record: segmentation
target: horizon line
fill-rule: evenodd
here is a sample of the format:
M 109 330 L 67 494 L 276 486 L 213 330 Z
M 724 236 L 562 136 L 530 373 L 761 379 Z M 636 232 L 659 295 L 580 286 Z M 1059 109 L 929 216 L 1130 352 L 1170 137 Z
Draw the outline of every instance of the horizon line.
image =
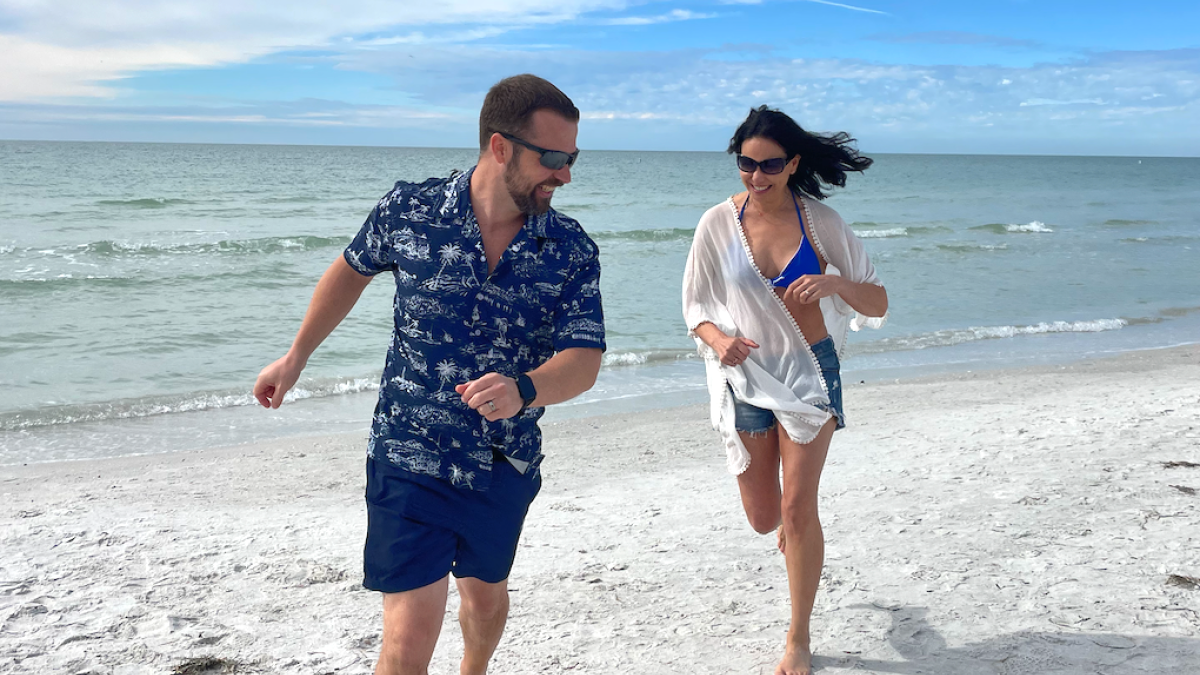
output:
M 385 149 L 456 150 L 472 151 L 475 147 L 465 146 L 376 145 L 332 143 L 253 143 L 198 141 L 132 141 L 108 140 L 28 139 L 0 138 L 0 143 L 65 143 L 151 145 L 173 145 L 267 147 L 357 148 Z M 870 156 L 889 155 L 1000 157 L 1067 157 L 1090 158 L 1145 159 L 1200 159 L 1200 155 L 1140 155 L 1100 154 L 1049 154 L 1016 152 L 1012 153 L 996 152 L 934 152 L 906 151 L 902 152 L 872 152 Z M 600 149 L 582 148 L 583 153 L 602 152 L 683 153 L 726 154 L 724 150 Z

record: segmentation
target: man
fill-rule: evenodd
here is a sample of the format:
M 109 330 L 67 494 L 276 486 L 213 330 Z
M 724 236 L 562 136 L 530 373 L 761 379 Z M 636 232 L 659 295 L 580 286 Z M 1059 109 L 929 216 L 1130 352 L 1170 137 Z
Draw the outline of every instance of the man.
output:
M 480 158 L 473 170 L 418 184 L 400 183 L 379 202 L 352 243 L 323 275 L 289 353 L 261 371 L 253 391 L 260 404 L 277 409 L 313 352 L 347 314 L 375 273 L 391 270 L 396 281 L 395 324 L 368 444 L 367 483 L 368 531 L 364 554 L 364 586 L 384 593 L 383 640 L 376 675 L 426 673 L 438 638 L 447 600 L 449 574 L 454 574 L 461 601 L 459 617 L 465 645 L 461 674 L 483 674 L 505 627 L 508 610 L 507 582 L 527 508 L 540 489 L 541 435 L 537 425 L 545 406 L 570 399 L 593 386 L 605 347 L 596 246 L 576 222 L 549 208 L 554 189 L 571 181 L 579 113 L 571 100 L 549 82 L 530 74 L 500 80 L 487 94 L 480 115 Z

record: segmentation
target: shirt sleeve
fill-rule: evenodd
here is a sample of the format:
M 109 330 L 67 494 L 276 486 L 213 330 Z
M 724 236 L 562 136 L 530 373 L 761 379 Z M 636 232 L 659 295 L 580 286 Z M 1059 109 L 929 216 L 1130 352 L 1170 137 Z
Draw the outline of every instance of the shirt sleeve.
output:
M 591 255 L 579 265 L 568 281 L 564 284 L 555 316 L 554 348 L 557 353 L 570 348 L 591 348 L 606 349 L 604 324 L 600 288 L 600 264 L 594 246 Z
M 342 254 L 347 262 L 356 272 L 365 276 L 373 276 L 385 271 L 394 269 L 391 241 L 389 234 L 391 219 L 386 214 L 391 195 L 388 195 L 371 212 L 355 237 Z
M 724 272 L 712 231 L 713 227 L 719 225 L 720 210 L 723 205 L 718 205 L 704 214 L 698 224 L 685 266 L 682 287 L 682 310 L 689 336 L 695 339 L 702 355 L 707 355 L 712 351 L 694 332 L 695 328 L 704 323 L 711 323 L 724 333 L 732 335 L 737 331 L 728 308 L 729 298 L 729 288 L 724 279 Z

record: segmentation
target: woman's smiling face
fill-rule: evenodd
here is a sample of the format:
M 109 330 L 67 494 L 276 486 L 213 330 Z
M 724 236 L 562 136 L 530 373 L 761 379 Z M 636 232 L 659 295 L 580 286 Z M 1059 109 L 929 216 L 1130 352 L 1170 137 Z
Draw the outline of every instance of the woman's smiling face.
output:
M 787 183 L 789 178 L 797 169 L 799 157 L 797 156 L 788 161 L 783 171 L 777 174 L 767 174 L 760 167 L 752 173 L 739 170 L 742 183 L 752 196 L 773 197 L 779 194 L 784 194 L 788 192 Z M 759 162 L 771 159 L 788 157 L 786 151 L 775 141 L 761 137 L 751 137 L 742 144 L 740 155 Z

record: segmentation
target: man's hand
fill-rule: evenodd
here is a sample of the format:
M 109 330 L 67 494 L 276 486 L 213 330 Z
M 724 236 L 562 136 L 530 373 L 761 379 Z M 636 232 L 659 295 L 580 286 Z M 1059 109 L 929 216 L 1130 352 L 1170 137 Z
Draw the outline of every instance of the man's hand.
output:
M 481 414 L 487 421 L 497 421 L 515 416 L 520 410 L 523 404 L 515 379 L 492 372 L 462 384 L 456 385 L 455 391 L 460 394 L 464 403 Z
M 289 355 L 281 358 L 266 367 L 260 372 L 253 389 L 254 396 L 263 407 L 277 409 L 282 403 L 285 395 L 296 383 L 305 364 L 299 363 Z
M 326 271 L 318 283 L 301 326 L 287 355 L 266 367 L 260 372 L 253 389 L 253 395 L 263 407 L 278 408 L 283 401 L 284 396 L 296 383 L 311 354 L 351 310 L 372 277 L 360 275 L 339 255 Z

